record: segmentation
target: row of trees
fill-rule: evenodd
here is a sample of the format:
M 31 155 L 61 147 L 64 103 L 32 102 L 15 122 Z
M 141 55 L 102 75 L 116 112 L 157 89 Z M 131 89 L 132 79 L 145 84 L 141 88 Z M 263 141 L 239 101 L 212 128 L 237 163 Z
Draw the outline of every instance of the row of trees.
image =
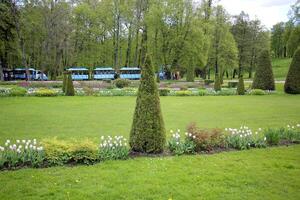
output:
M 212 0 L 195 1 L 191 0 L 81 0 L 74 1 L 60 0 L 1 0 L 0 9 L 0 56 L 2 68 L 12 68 L 16 66 L 34 67 L 48 73 L 53 80 L 56 76 L 62 74 L 64 68 L 71 66 L 113 66 L 116 70 L 122 66 L 141 66 L 144 50 L 151 54 L 156 71 L 162 67 L 166 70 L 180 71 L 188 74 L 187 79 L 193 81 L 195 72 L 206 78 L 210 78 L 210 70 L 214 71 L 216 77 L 220 77 L 221 83 L 223 75 L 232 76 L 240 75 L 243 70 L 249 72 L 250 78 L 256 66 L 258 53 L 261 49 L 270 47 L 269 32 L 261 25 L 259 20 L 250 20 L 248 15 L 243 12 L 237 16 L 230 16 L 222 6 L 218 5 Z
M 291 7 L 291 9 L 288 15 L 289 17 L 289 21 L 287 22 L 280 22 L 274 25 L 271 31 L 271 45 L 273 56 L 277 58 L 290 57 L 292 57 L 300 43 L 300 25 L 299 27 L 300 21 L 300 1 L 297 1 L 297 3 Z

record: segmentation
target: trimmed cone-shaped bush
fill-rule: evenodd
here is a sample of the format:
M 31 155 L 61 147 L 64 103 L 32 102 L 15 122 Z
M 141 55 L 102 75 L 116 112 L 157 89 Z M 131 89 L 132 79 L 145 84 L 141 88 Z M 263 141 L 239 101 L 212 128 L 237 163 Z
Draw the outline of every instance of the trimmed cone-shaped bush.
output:
M 194 82 L 194 78 L 195 76 L 194 71 L 194 67 L 193 66 L 189 66 L 187 69 L 187 73 L 186 80 L 188 82 Z
M 159 95 L 157 87 L 155 80 L 155 76 L 153 68 L 149 55 L 147 55 L 144 66 L 142 69 L 142 75 L 141 80 L 138 91 L 136 102 L 135 112 L 134 113 L 132 126 L 130 134 L 130 139 L 129 143 L 133 151 L 147 153 L 159 153 L 163 151 L 166 139 L 164 123 L 161 111 Z
M 63 81 L 62 90 L 65 94 L 67 82 L 67 72 L 64 72 L 63 75 Z
M 214 89 L 216 91 L 220 91 L 221 89 L 220 77 L 219 74 L 215 74 Z
M 65 95 L 68 96 L 74 96 L 75 94 L 74 86 L 73 85 L 72 77 L 71 73 L 68 73 L 67 75 L 67 79 L 65 91 Z
M 294 55 L 288 72 L 285 83 L 284 88 L 285 92 L 291 94 L 300 94 L 300 48 L 299 46 Z
M 237 88 L 237 94 L 240 95 L 244 95 L 245 94 L 245 90 L 243 77 L 244 76 L 240 75 Z
M 275 85 L 273 73 L 272 68 L 270 55 L 268 50 L 263 50 L 258 58 L 258 63 L 255 75 L 252 86 L 253 89 L 271 90 L 275 90 Z

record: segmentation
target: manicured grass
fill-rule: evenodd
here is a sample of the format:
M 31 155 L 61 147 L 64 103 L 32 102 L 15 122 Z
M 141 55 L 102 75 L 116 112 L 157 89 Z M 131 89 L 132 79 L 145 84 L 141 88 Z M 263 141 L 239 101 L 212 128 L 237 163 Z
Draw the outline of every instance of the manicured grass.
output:
M 0 106 L 1 110 L 0 119 L 0 143 L 7 139 L 26 139 L 52 137 L 56 136 L 63 139 L 76 138 L 89 138 L 98 141 L 101 135 L 123 135 L 128 137 L 131 125 L 135 102 L 136 97 L 51 97 L 47 98 L 31 97 L 9 97 L 5 98 L 0 98 Z M 179 128 L 184 131 L 189 122 L 197 122 L 199 126 L 206 128 L 213 128 L 238 127 L 243 124 L 254 128 L 277 127 L 284 126 L 289 123 L 299 123 L 300 103 L 299 105 L 300 95 L 266 95 L 264 96 L 238 96 L 182 97 L 161 97 L 162 109 L 167 130 Z
M 62 167 L 56 167 L 44 169 L 24 169 L 16 171 L 0 171 L 0 199 L 165 199 L 183 200 L 190 199 L 273 199 L 300 199 L 300 145 L 286 147 L 279 147 L 263 149 L 255 149 L 236 152 L 225 152 L 220 154 L 157 158 L 138 158 L 125 161 L 110 161 L 92 166 Z
M 290 58 L 285 58 L 283 59 L 272 59 L 272 67 L 275 79 L 278 80 L 285 80 L 287 74 L 289 69 L 290 64 L 292 59 Z

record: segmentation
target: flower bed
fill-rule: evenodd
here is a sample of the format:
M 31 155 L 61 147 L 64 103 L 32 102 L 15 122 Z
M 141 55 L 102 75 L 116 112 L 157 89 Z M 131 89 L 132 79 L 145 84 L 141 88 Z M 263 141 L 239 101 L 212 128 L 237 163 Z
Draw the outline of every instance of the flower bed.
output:
M 0 169 L 16 169 L 27 166 L 30 167 L 46 167 L 60 165 L 67 165 L 84 164 L 89 165 L 107 160 L 123 160 L 128 159 L 131 153 L 127 143 L 127 139 L 122 136 L 102 136 L 99 146 L 89 139 L 81 140 L 58 140 L 57 138 L 45 139 L 38 143 L 36 139 L 30 140 L 16 140 L 13 142 L 8 139 L 0 149 Z M 161 155 L 176 155 L 202 153 L 211 153 L 230 150 L 234 149 L 239 150 L 244 150 L 252 148 L 264 148 L 268 146 L 284 144 L 300 143 L 300 124 L 294 125 L 289 125 L 285 127 L 273 129 L 259 129 L 254 131 L 246 126 L 242 126 L 239 128 L 226 128 L 225 130 L 217 129 L 201 129 L 194 124 L 190 124 L 186 133 L 181 135 L 180 130 L 170 131 L 171 136 L 167 143 L 167 150 Z M 133 156 L 137 155 L 133 152 Z

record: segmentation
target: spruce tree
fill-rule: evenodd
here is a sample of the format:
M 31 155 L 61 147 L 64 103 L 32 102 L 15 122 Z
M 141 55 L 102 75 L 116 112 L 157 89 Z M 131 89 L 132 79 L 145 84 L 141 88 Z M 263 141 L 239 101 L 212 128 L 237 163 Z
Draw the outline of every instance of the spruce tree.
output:
M 68 96 L 74 96 L 75 94 L 75 92 L 72 79 L 72 75 L 69 71 L 69 73 L 67 73 L 67 79 L 65 91 L 65 95 Z
M 258 58 L 258 63 L 255 75 L 252 86 L 253 89 L 271 90 L 275 90 L 275 85 L 273 73 L 272 68 L 270 55 L 268 50 L 263 50 L 260 54 Z
M 64 94 L 66 92 L 67 78 L 67 72 L 64 72 L 63 75 L 63 81 L 62 90 Z
M 138 91 L 135 110 L 133 118 L 132 126 L 130 134 L 130 139 L 129 143 L 133 151 L 147 153 L 158 153 L 162 152 L 165 144 L 166 138 L 163 117 L 161 112 L 159 95 L 157 87 L 155 80 L 155 76 L 152 64 L 149 55 L 146 55 L 145 63 L 142 69 L 142 75 L 141 80 Z
M 186 80 L 188 82 L 194 82 L 194 78 L 195 76 L 194 71 L 194 67 L 193 66 L 189 66 L 187 69 L 187 73 Z
M 241 75 L 240 74 L 237 88 L 237 94 L 240 95 L 244 95 L 245 94 L 245 90 L 243 76 Z
M 214 89 L 216 91 L 220 91 L 221 89 L 220 77 L 218 73 L 215 74 Z
M 291 63 L 290 66 L 286 79 L 284 87 L 285 92 L 291 94 L 300 94 L 300 48 L 299 46 L 297 50 L 296 50 Z

